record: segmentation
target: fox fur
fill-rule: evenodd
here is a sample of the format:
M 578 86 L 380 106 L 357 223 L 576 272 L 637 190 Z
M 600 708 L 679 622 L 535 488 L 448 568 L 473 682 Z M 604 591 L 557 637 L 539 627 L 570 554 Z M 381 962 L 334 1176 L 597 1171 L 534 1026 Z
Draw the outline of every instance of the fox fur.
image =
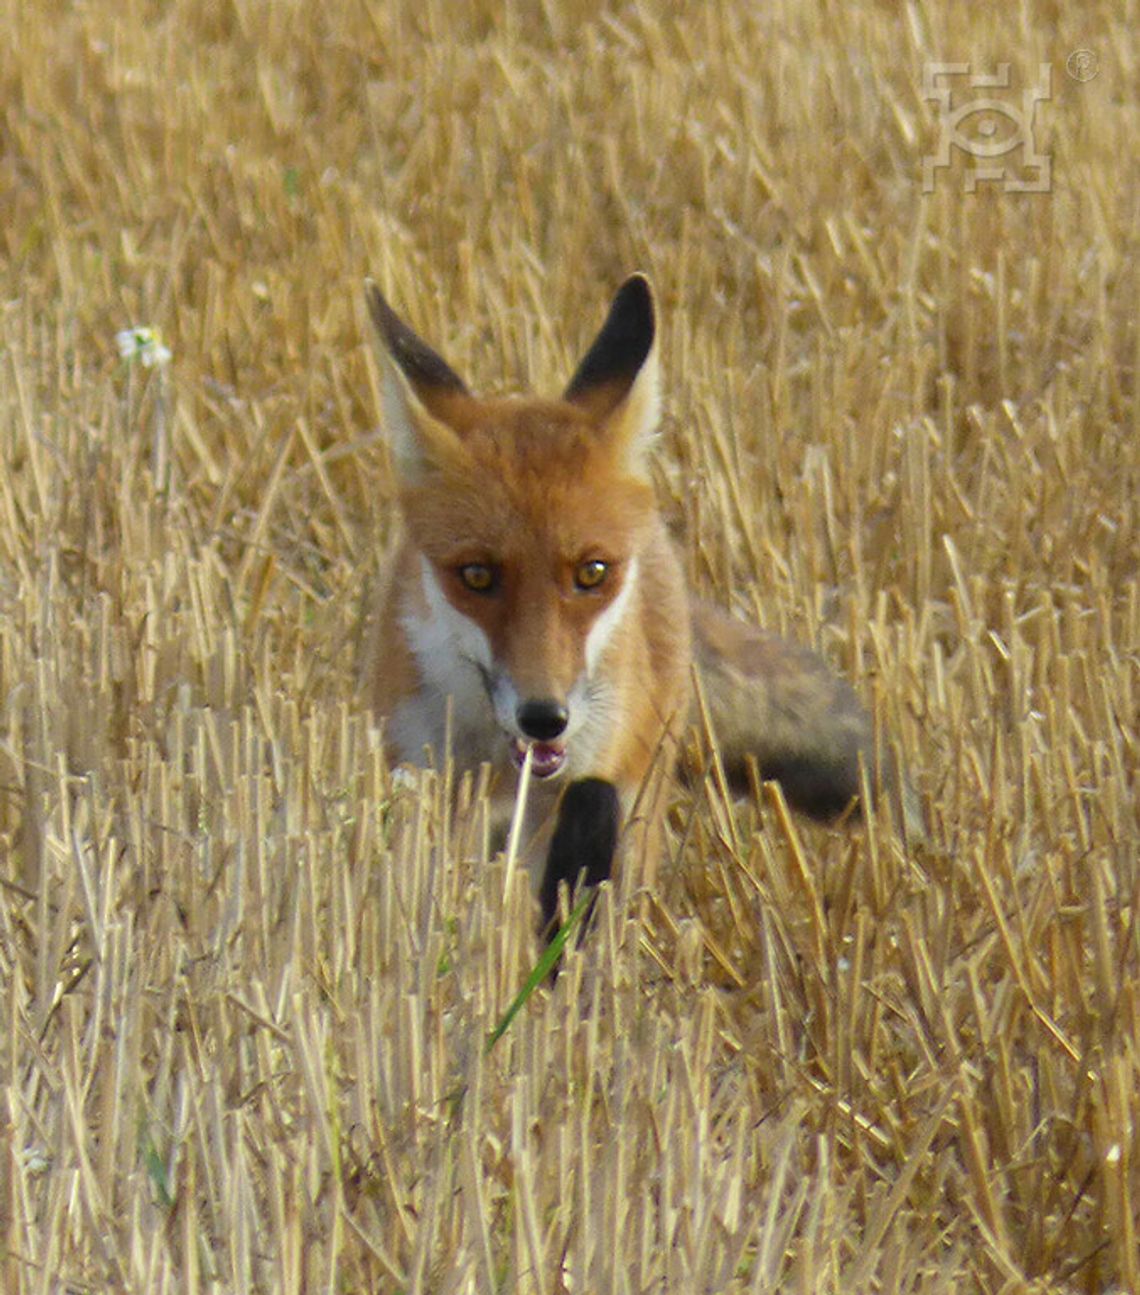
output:
M 498 813 L 509 815 L 520 766 L 529 748 L 531 778 L 523 840 L 536 891 L 551 892 L 545 861 L 564 790 L 584 778 L 612 784 L 623 820 L 622 857 L 638 860 L 643 881 L 653 877 L 669 786 L 693 704 L 694 664 L 730 780 L 744 787 L 750 758 L 764 779 L 778 780 L 790 805 L 817 819 L 835 819 L 858 801 L 862 762 L 873 767 L 872 722 L 851 689 L 813 653 L 690 597 L 680 562 L 655 498 L 649 466 L 660 408 L 654 303 L 647 279 L 637 274 L 622 285 L 596 338 L 560 398 L 478 398 L 446 362 L 397 315 L 371 281 L 365 293 L 379 343 L 384 424 L 397 484 L 402 531 L 393 557 L 373 594 L 361 664 L 362 685 L 394 759 L 418 765 L 449 750 L 460 768 L 490 766 Z M 888 786 L 898 783 L 888 762 L 879 773 Z

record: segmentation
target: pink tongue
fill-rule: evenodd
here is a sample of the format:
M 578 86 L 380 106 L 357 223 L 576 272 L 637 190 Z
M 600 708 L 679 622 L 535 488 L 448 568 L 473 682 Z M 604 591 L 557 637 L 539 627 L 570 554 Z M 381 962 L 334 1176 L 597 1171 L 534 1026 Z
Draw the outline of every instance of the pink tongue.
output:
M 563 754 L 561 749 L 547 743 L 534 743 L 532 750 L 532 766 L 535 773 L 541 774 L 551 772 L 562 763 Z
M 531 768 L 533 775 L 540 778 L 550 776 L 560 768 L 565 758 L 565 749 L 562 745 L 537 741 L 530 743 L 531 757 Z M 515 750 L 516 761 L 521 767 L 526 748 L 519 742 Z

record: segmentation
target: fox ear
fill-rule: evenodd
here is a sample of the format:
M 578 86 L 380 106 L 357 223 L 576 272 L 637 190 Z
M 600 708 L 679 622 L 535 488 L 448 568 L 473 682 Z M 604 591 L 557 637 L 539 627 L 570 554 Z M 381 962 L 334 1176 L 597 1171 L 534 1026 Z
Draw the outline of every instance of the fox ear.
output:
M 385 430 L 399 477 L 413 484 L 434 468 L 466 455 L 459 437 L 447 423 L 449 411 L 470 396 L 466 386 L 445 361 L 394 312 L 373 280 L 365 280 L 366 301 L 379 339 L 382 376 L 381 393 Z
M 564 392 L 563 398 L 585 410 L 615 439 L 624 445 L 632 467 L 642 471 L 660 417 L 660 387 L 655 334 L 655 321 L 652 291 L 645 275 L 636 274 L 627 279 L 616 294 L 604 324 Z

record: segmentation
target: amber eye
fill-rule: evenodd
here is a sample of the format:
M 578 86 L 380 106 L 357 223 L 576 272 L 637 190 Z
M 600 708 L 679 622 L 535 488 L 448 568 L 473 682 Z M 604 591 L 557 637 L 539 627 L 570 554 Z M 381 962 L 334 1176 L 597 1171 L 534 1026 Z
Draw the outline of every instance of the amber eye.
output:
M 581 590 L 592 590 L 601 586 L 609 574 L 609 564 L 599 559 L 594 559 L 580 563 L 575 572 L 575 586 Z
M 467 589 L 477 593 L 487 593 L 493 591 L 497 584 L 497 577 L 495 569 L 491 566 L 483 563 L 468 563 L 459 568 L 457 573 L 461 581 Z

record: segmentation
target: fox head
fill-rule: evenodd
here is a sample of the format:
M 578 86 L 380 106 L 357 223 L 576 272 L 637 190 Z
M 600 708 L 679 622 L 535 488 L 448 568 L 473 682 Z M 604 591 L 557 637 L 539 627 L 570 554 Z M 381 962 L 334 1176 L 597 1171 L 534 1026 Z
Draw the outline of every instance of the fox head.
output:
M 367 283 L 367 301 L 381 344 L 383 413 L 407 536 L 418 555 L 422 588 L 402 624 L 426 684 L 453 694 L 482 693 L 505 750 L 520 764 L 529 746 L 534 775 L 549 779 L 569 767 L 578 777 L 599 754 L 620 699 L 606 665 L 638 600 L 639 571 L 661 534 L 648 463 L 660 405 L 652 294 L 646 278 L 634 275 L 617 292 L 606 320 L 560 398 L 479 399 L 444 360 L 396 315 L 373 283 Z

